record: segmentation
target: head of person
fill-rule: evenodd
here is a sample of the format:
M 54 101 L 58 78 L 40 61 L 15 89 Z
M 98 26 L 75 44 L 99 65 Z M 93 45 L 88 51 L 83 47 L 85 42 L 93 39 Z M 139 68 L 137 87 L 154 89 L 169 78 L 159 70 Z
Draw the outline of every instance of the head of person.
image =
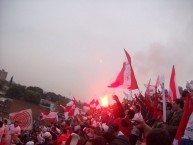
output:
M 168 145 L 172 144 L 170 142 L 170 136 L 168 132 L 164 129 L 160 128 L 154 128 L 156 129 L 152 129 L 149 133 L 146 138 L 146 145 Z
M 106 145 L 106 143 L 104 139 L 100 138 L 95 138 L 97 139 L 89 139 L 86 143 L 85 145 Z
M 14 127 L 15 127 L 19 126 L 19 122 L 17 121 L 14 122 Z
M 136 104 L 134 106 L 133 104 L 133 109 L 135 112 L 136 113 L 140 112 L 140 106 Z
M 111 143 L 115 137 L 118 133 L 119 132 L 119 128 L 118 124 L 114 123 L 111 123 L 108 127 L 107 133 L 106 131 L 103 135 L 103 136 L 109 144 L 110 143 Z
M 158 110 L 163 110 L 163 103 L 162 102 L 158 102 L 157 107 Z
M 166 105 L 166 110 L 171 110 L 172 108 L 172 104 L 168 102 Z
M 126 114 L 124 118 L 122 120 L 122 125 L 126 127 L 126 126 L 130 126 L 131 125 L 131 121 L 133 118 L 135 114 L 135 111 L 130 109 L 126 111 L 125 114 Z
M 0 123 L 0 128 L 3 126 L 3 122 L 1 120 Z
M 119 131 L 119 127 L 117 123 L 111 123 L 109 126 L 108 131 L 110 134 L 111 132 L 113 136 L 116 136 L 117 135 Z
M 178 110 L 183 109 L 184 105 L 184 100 L 181 99 L 177 99 L 173 102 L 172 106 L 172 110 L 175 111 L 180 111 Z

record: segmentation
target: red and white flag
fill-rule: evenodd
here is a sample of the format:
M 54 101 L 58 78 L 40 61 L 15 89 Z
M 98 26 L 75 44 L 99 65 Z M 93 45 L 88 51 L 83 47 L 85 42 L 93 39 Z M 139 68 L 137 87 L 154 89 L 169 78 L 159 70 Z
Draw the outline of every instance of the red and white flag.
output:
M 83 110 L 87 111 L 90 110 L 90 104 L 86 103 L 83 103 Z
M 95 102 L 96 106 L 96 110 L 100 109 L 101 107 L 99 103 L 98 98 Z
M 80 142 L 80 136 L 78 134 L 74 133 L 73 132 L 67 140 L 65 144 L 66 145 L 79 145 L 80 144 L 79 140 Z
M 171 74 L 169 88 L 169 92 L 168 92 L 170 97 L 172 98 L 172 102 L 173 101 L 176 99 L 181 97 L 179 91 L 176 81 L 176 77 L 174 65 L 173 66 Z
M 41 113 L 42 117 L 40 121 L 45 121 L 45 120 L 53 122 L 56 121 L 58 121 L 58 111 L 54 111 L 52 112 L 43 112 Z
M 143 85 L 147 88 L 146 89 L 145 95 L 148 96 L 153 96 L 153 95 L 156 91 L 156 86 L 152 85 L 150 85 L 151 79 L 150 79 L 148 83 L 149 84 L 145 84 Z
M 31 130 L 33 125 L 32 110 L 30 109 L 26 109 L 28 110 L 23 110 L 18 112 L 10 113 L 9 116 L 11 122 L 12 122 L 18 121 L 19 123 L 19 127 L 20 125 L 21 129 L 26 130 Z
M 132 91 L 130 90 L 126 91 L 128 92 L 123 91 L 123 93 L 125 96 L 127 100 L 132 100 Z
M 71 101 L 67 103 L 66 107 L 65 107 L 61 105 L 59 106 L 62 107 L 64 110 L 64 115 L 67 120 L 69 117 L 75 116 L 79 114 L 80 114 L 78 107 L 77 107 L 75 98 L 74 97 L 72 101 L 71 99 Z
M 96 108 L 96 104 L 95 99 L 92 99 L 91 103 L 90 101 L 90 108 Z
M 184 107 L 184 111 L 180 121 L 180 123 L 178 127 L 178 129 L 176 133 L 175 137 L 173 141 L 173 145 L 180 145 L 180 142 L 183 136 L 184 136 L 184 138 L 188 139 L 193 140 L 192 130 L 193 126 L 192 128 L 193 116 L 193 104 L 191 100 L 191 97 L 189 93 L 187 93 L 186 96 L 186 102 Z
M 84 103 L 83 106 L 84 110 L 87 111 L 91 109 L 96 109 L 97 110 L 101 108 L 100 104 L 98 100 L 99 99 L 92 99 L 92 101 L 88 104 L 89 103 Z
M 108 87 L 112 88 L 121 87 L 126 88 L 132 90 L 138 89 L 137 81 L 136 81 L 134 73 L 132 68 L 130 54 L 129 56 L 128 52 L 124 49 L 127 59 L 127 61 L 123 63 L 123 66 L 115 81 L 116 82 L 114 82 L 109 86 Z

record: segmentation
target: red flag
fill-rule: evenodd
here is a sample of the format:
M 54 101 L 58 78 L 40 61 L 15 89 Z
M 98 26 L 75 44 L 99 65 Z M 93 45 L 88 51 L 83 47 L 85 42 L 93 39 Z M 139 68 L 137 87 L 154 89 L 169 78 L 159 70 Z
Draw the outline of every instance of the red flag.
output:
M 179 90 L 176 83 L 175 76 L 176 75 L 175 72 L 174 64 L 172 70 L 171 74 L 169 88 L 170 86 L 169 91 L 169 95 L 172 99 L 172 101 L 173 101 L 178 98 L 180 98 L 180 95 Z
M 116 79 L 116 81 L 109 86 L 107 87 L 114 88 L 122 86 L 120 87 L 126 87 L 126 88 L 131 90 L 138 89 L 137 81 L 136 81 L 134 73 L 132 68 L 130 54 L 129 56 L 128 52 L 124 49 L 127 59 L 127 62 L 125 62 L 124 61 L 123 66 L 121 70 Z

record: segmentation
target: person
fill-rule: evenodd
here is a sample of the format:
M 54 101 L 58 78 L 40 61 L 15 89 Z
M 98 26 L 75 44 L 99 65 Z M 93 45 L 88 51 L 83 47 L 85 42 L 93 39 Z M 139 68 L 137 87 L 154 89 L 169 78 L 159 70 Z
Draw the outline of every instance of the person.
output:
M 12 123 L 10 126 L 10 131 L 12 135 L 19 137 L 21 134 L 21 127 L 19 126 L 19 122 L 17 121 L 15 121 L 13 125 Z
M 9 133 L 9 129 L 8 122 L 5 118 L 3 121 L 5 128 L 4 132 L 4 136 L 2 140 L 2 143 L 5 145 L 10 145 L 11 143 L 11 135 Z
M 19 126 L 19 122 L 17 121 L 15 121 L 13 125 L 12 123 L 9 127 L 10 129 L 11 138 L 12 142 L 16 144 L 22 144 L 21 139 L 20 141 L 21 133 L 21 127 Z
M 2 121 L 0 121 L 0 143 L 2 143 L 2 138 L 4 134 L 5 127 Z
M 166 107 L 166 118 L 168 118 L 172 112 L 172 104 L 169 102 L 167 102 Z
M 116 95 L 111 96 L 114 98 L 112 99 L 116 101 L 114 111 L 113 112 L 114 118 L 119 118 L 117 117 L 124 118 L 125 115 L 123 106 L 122 105 L 120 101 L 119 100 L 118 96 Z
M 114 123 L 113 123 L 109 125 L 108 132 L 108 137 L 112 140 L 107 139 L 107 140 L 109 143 L 109 145 L 130 145 L 129 139 L 119 130 L 119 128 L 118 124 Z
M 136 124 L 137 129 L 138 128 L 142 128 L 144 131 L 144 136 L 143 143 L 141 144 L 152 145 L 171 145 L 170 139 L 171 141 L 170 135 L 167 130 L 160 128 L 153 128 L 148 125 L 144 120 L 135 120 Z
M 170 136 L 168 132 L 164 129 L 160 128 L 154 128 L 156 129 L 152 129 L 148 134 L 146 138 L 146 145 L 171 145 L 170 142 Z
M 131 120 L 132 120 L 135 114 L 134 110 L 129 109 L 129 110 L 126 111 L 126 114 L 124 118 L 117 118 L 113 121 L 118 124 L 120 130 L 126 137 L 130 138 L 132 127 L 133 129 L 133 125 Z
M 138 140 L 140 139 L 140 134 L 141 136 L 140 132 L 141 133 L 139 128 L 138 128 L 134 125 L 131 131 L 131 134 L 129 140 L 130 138 L 131 145 L 135 145 Z M 133 106 L 133 110 L 135 111 L 135 116 L 134 114 L 133 120 L 143 120 L 143 117 L 140 111 L 140 106 L 136 104 Z
M 181 99 L 177 99 L 173 102 L 172 106 L 172 110 L 173 112 L 169 118 L 168 118 L 166 123 L 162 123 L 160 126 L 162 127 L 160 128 L 166 129 L 169 133 L 171 137 L 171 143 L 172 143 L 178 128 L 181 118 L 183 114 L 184 101 Z
M 105 140 L 96 138 L 94 139 L 90 139 L 86 141 L 85 145 L 106 145 L 106 144 Z
M 193 143 L 193 88 L 186 88 L 189 90 L 185 90 L 182 94 L 183 95 L 181 96 L 185 98 L 185 102 L 184 111 L 182 118 L 183 118 L 180 122 L 180 124 L 175 137 L 174 142 L 179 141 L 181 137 L 180 145 L 192 145 Z M 192 84 L 193 86 L 193 81 Z

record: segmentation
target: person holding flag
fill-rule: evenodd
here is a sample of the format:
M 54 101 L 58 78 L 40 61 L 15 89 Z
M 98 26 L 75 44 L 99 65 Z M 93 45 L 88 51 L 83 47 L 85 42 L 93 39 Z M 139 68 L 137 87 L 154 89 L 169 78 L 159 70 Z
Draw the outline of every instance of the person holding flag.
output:
M 193 81 L 189 82 L 187 82 L 186 86 L 187 90 L 184 91 L 182 95 L 186 100 L 185 99 L 185 104 L 184 111 L 183 115 L 178 128 L 175 138 L 173 142 L 173 145 L 189 145 L 193 144 Z

